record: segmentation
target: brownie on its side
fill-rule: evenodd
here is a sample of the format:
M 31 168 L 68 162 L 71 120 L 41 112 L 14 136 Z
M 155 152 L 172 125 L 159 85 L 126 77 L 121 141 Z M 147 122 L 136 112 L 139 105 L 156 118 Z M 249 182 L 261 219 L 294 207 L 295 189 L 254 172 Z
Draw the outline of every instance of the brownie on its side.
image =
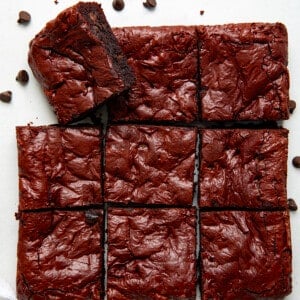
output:
M 83 212 L 52 211 L 37 213 L 21 213 L 20 217 L 19 230 L 17 277 L 17 289 L 18 299 L 102 299 L 103 292 L 102 279 L 103 273 L 102 266 L 103 256 L 102 235 L 103 227 L 102 210 L 94 210 Z
M 253 299 L 280 298 L 291 292 L 291 247 L 289 217 L 287 211 L 267 212 L 224 211 L 220 212 L 214 212 L 200 213 L 200 217 L 201 227 L 200 231 L 201 237 L 201 260 L 202 264 L 201 275 L 201 299 L 205 300 L 212 299 L 220 300 L 229 299 L 245 299 L 249 300 Z
M 108 256 L 107 263 L 108 267 L 107 274 L 107 299 L 121 300 L 144 299 L 195 299 L 196 293 L 196 216 L 195 209 L 115 209 L 108 210 Z
M 100 129 L 95 127 L 68 127 L 42 126 L 34 127 L 32 126 L 16 127 L 19 158 L 19 187 L 20 193 L 19 210 L 32 210 L 51 207 L 60 208 L 74 206 L 81 206 L 93 204 L 100 204 L 104 201 L 101 196 L 101 157 L 100 150 L 101 144 Z
M 109 103 L 109 111 L 110 119 L 114 121 L 143 121 L 147 120 L 156 121 L 176 121 L 191 122 L 197 118 L 197 40 L 195 27 L 175 26 L 165 26 L 161 27 L 136 27 L 114 28 L 113 31 L 117 38 L 124 53 L 128 59 L 128 63 L 133 69 L 136 79 L 135 83 L 126 95 L 121 95 Z
M 112 126 L 107 130 L 105 154 L 106 159 L 105 168 L 105 201 L 110 202 L 127 204 L 132 203 L 153 204 L 176 205 L 192 205 L 193 197 L 193 175 L 195 162 L 196 142 L 196 128 L 189 128 L 158 126 L 121 125 L 119 126 Z
M 286 188 L 287 166 L 288 131 L 284 129 L 207 129 L 201 130 L 200 155 L 200 169 L 199 176 L 200 196 L 199 203 L 200 207 L 204 207 L 251 208 L 262 209 L 287 208 L 287 202 Z
M 197 27 L 200 46 L 200 58 L 201 98 L 201 109 L 202 119 L 208 121 L 247 120 L 277 120 L 288 119 L 289 83 L 289 76 L 287 68 L 288 57 L 287 50 L 287 31 L 283 24 L 277 23 L 273 24 L 265 23 L 251 23 L 247 24 L 233 24 L 214 26 L 201 26 Z
M 133 75 L 105 17 L 100 5 L 95 2 L 80 3 L 67 9 L 58 15 L 56 19 L 49 22 L 46 26 L 30 43 L 29 62 L 34 74 L 40 83 L 50 103 L 53 107 L 60 123 L 65 124 L 79 118 L 111 97 L 117 95 L 130 87 L 134 80 Z

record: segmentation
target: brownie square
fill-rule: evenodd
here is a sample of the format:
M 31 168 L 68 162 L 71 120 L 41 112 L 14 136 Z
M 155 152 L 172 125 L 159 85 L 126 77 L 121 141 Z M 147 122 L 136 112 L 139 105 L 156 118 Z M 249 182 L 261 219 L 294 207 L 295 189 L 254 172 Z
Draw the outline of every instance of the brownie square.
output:
M 288 119 L 289 83 L 289 76 L 287 68 L 288 57 L 287 48 L 287 32 L 285 26 L 279 23 L 272 24 L 266 23 L 251 23 L 247 24 L 232 24 L 216 26 L 198 26 L 198 36 L 200 43 L 200 60 L 201 96 L 201 107 L 202 119 L 210 121 L 239 120 L 277 120 Z
M 253 299 L 280 298 L 291 292 L 291 248 L 289 216 L 287 211 L 266 212 L 234 211 L 223 211 L 221 212 L 208 212 L 200 214 L 201 230 L 200 228 L 201 240 L 201 299 L 245 299 L 249 300 Z
M 196 216 L 195 209 L 145 209 L 141 208 L 129 209 L 114 208 L 108 210 L 108 240 L 107 277 L 107 299 L 129 299 L 195 299 L 196 295 L 196 225 Z
M 116 121 L 124 120 L 139 121 L 151 120 L 152 121 L 177 121 L 190 122 L 196 119 L 197 115 L 197 43 L 195 27 L 175 26 L 164 26 L 162 27 L 136 27 L 114 28 L 113 31 L 117 38 L 124 53 L 128 59 L 128 63 L 133 70 L 136 80 L 132 87 L 126 95 L 122 95 L 113 101 L 109 102 L 109 115 L 111 120 Z
M 200 167 L 200 177 L 199 181 L 200 189 L 200 207 L 213 207 L 270 209 L 279 208 L 286 208 L 287 204 L 286 186 L 287 172 L 287 162 L 288 130 L 284 129 L 211 129 L 211 130 L 201 130 Z
M 196 138 L 197 133 L 195 128 L 189 128 L 158 126 L 121 125 L 119 126 L 112 126 L 107 130 L 105 154 L 106 159 L 105 168 L 105 201 L 110 202 L 127 204 L 129 203 L 152 204 L 179 205 L 192 205 L 193 197 L 193 175 L 195 162 Z
M 29 64 L 35 76 L 40 83 L 61 124 L 65 124 L 84 116 L 87 112 L 101 104 L 110 97 L 117 95 L 130 87 L 134 80 L 133 74 L 128 65 L 124 56 L 99 4 L 92 2 L 87 3 L 79 2 L 78 4 L 63 11 L 54 20 L 50 21 L 42 31 L 37 34 L 30 44 L 29 59 Z
M 103 299 L 103 286 L 102 282 L 103 276 L 103 247 L 102 242 L 103 232 L 103 219 L 101 210 L 95 210 L 86 212 L 64 211 L 52 211 L 36 213 L 21 213 L 19 227 L 18 257 L 17 272 L 17 289 L 18 299 L 89 299 Z
M 101 156 L 100 152 L 101 146 L 100 129 L 95 127 L 66 127 L 44 126 L 33 127 L 33 126 L 16 127 L 19 161 L 19 189 L 20 193 L 19 210 L 32 210 L 53 207 L 58 208 L 96 204 L 101 204 L 103 201 L 101 194 Z

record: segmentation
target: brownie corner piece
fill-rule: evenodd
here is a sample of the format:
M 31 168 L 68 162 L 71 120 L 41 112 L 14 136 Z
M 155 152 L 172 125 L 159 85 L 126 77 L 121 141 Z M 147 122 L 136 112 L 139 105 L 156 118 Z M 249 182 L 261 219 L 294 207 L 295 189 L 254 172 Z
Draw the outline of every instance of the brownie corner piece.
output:
M 288 211 L 259 212 L 233 211 L 221 211 L 217 212 L 212 212 L 200 213 L 201 251 L 201 299 L 205 300 L 212 299 L 280 299 L 291 293 L 292 288 L 291 283 L 291 246 L 289 216 Z
M 108 210 L 108 224 L 107 295 L 108 299 L 196 299 L 196 214 L 195 209 L 145 209 L 141 208 L 129 209 L 114 208 Z
M 40 83 L 61 124 L 69 123 L 81 117 L 108 99 L 128 89 L 134 81 L 134 76 L 120 47 L 107 21 L 100 4 L 93 2 L 79 3 L 63 11 L 53 20 L 47 23 L 44 29 L 31 41 L 28 59 L 31 68 L 35 76 Z
M 193 176 L 195 165 L 196 141 L 197 136 L 195 128 L 173 127 L 169 126 L 135 125 L 116 125 L 109 127 L 106 138 L 105 153 L 106 160 L 105 165 L 105 202 L 111 202 L 125 204 L 131 203 L 140 204 L 155 204 L 168 205 L 191 206 L 193 199 Z
M 18 299 L 103 299 L 104 292 L 103 283 L 104 270 L 103 269 L 103 214 L 102 210 L 94 210 L 92 211 L 53 211 L 33 213 L 21 213 L 19 225 L 18 257 L 16 282 Z
M 286 27 L 280 23 L 243 23 L 212 26 L 198 26 L 198 36 L 201 46 L 200 53 L 201 95 L 201 111 L 203 120 L 212 121 L 249 120 L 283 120 L 289 118 L 288 104 L 289 100 L 289 75 L 287 67 L 288 59 L 287 44 L 288 44 Z
M 16 130 L 18 150 L 19 182 L 19 208 L 21 211 L 51 208 L 61 208 L 102 204 L 103 200 L 101 192 L 101 134 L 100 129 L 96 127 L 76 126 L 69 127 L 47 126 L 18 126 Z

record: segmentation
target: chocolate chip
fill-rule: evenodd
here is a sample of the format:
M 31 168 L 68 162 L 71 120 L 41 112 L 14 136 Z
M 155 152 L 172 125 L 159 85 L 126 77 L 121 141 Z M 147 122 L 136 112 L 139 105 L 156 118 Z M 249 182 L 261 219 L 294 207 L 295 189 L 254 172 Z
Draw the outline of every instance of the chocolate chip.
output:
M 289 198 L 287 201 L 288 201 L 288 206 L 289 210 L 294 211 L 296 211 L 298 208 L 296 203 L 294 199 Z
M 156 1 L 157 0 L 147 0 L 147 1 L 143 3 L 144 7 L 149 8 L 155 8 L 157 4 Z
M 0 100 L 7 103 L 11 101 L 12 96 L 12 92 L 10 91 L 5 91 L 1 93 L 0 94 Z
M 54 3 L 57 4 L 59 3 L 58 0 L 54 0 Z
M 20 11 L 19 14 L 18 24 L 19 23 L 24 24 L 25 22 L 25 24 L 30 22 L 31 18 L 31 16 L 28 12 L 24 11 Z
M 299 168 L 300 168 L 300 156 L 297 156 L 293 158 L 292 163 L 294 166 L 294 167 Z
M 290 100 L 289 103 L 289 110 L 291 114 L 293 113 L 296 107 L 296 102 L 294 100 Z
M 200 10 L 200 15 L 203 15 L 205 11 L 204 10 Z
M 115 10 L 119 11 L 123 10 L 123 9 L 125 5 L 124 1 L 122 0 L 113 0 L 112 5 Z
M 17 75 L 16 78 L 17 82 L 18 80 L 19 82 L 24 84 L 28 82 L 29 80 L 29 76 L 26 70 L 20 70 Z
M 92 225 L 96 224 L 98 220 L 99 216 L 96 211 L 92 210 L 87 210 L 85 213 L 85 219 L 87 224 Z

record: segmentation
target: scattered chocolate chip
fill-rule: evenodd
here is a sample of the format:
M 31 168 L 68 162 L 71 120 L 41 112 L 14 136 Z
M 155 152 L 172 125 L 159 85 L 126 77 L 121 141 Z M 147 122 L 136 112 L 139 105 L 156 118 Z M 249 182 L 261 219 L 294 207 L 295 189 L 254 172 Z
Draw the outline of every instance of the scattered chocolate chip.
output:
M 297 156 L 293 158 L 292 163 L 294 166 L 294 167 L 299 168 L 300 168 L 300 156 Z
M 155 8 L 157 4 L 156 1 L 157 0 L 145 0 L 147 1 L 143 3 L 144 7 L 149 8 Z
M 17 82 L 18 80 L 19 82 L 24 84 L 28 82 L 29 80 L 29 76 L 26 70 L 20 70 L 17 75 L 16 78 Z
M 294 199 L 289 198 L 287 201 L 288 201 L 288 206 L 289 210 L 294 211 L 296 211 L 298 208 L 296 203 Z
M 115 10 L 119 11 L 123 10 L 123 9 L 125 5 L 124 1 L 122 0 L 113 0 L 112 5 Z
M 86 223 L 90 225 L 95 225 L 93 224 L 97 223 L 99 216 L 94 210 L 87 210 L 85 213 L 85 215 Z
M 57 4 L 59 3 L 58 0 L 54 0 L 54 3 Z
M 5 91 L 1 93 L 0 94 L 0 100 L 7 103 L 11 101 L 12 96 L 12 92 L 10 91 Z
M 31 18 L 31 16 L 28 12 L 24 11 L 20 11 L 19 14 L 18 24 L 19 23 L 24 24 L 25 22 L 25 24 L 30 22 Z
M 290 100 L 289 103 L 289 110 L 291 114 L 293 113 L 296 107 L 296 102 L 294 100 Z
M 204 15 L 205 10 L 204 12 L 204 10 L 200 10 L 200 15 Z

